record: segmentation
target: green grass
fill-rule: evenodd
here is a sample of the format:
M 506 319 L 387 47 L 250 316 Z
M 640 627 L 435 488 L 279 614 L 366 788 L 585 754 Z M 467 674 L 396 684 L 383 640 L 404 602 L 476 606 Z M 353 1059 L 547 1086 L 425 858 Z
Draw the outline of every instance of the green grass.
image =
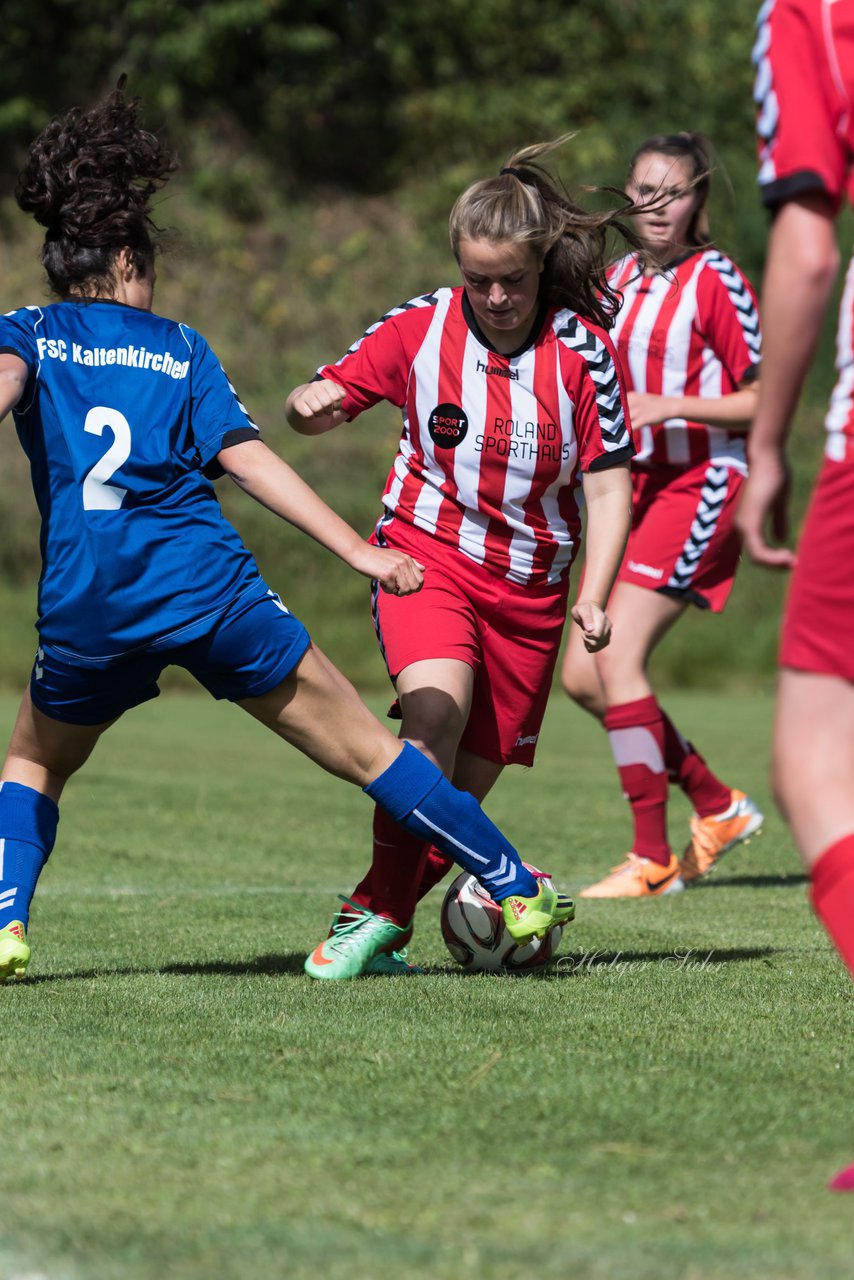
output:
M 58 850 L 44 874 L 33 914 L 31 980 L 2 988 L 4 1203 L 0 1276 L 51 1280 L 401 1277 L 405 1280 L 577 1277 L 581 1280 L 837 1280 L 850 1273 L 853 1199 L 825 1191 L 826 1178 L 854 1155 L 851 1099 L 852 986 L 806 905 L 804 879 L 789 836 L 770 807 L 765 776 L 771 698 L 689 694 L 666 700 L 677 721 L 733 781 L 769 807 L 765 833 L 692 892 L 655 902 L 585 902 L 550 974 L 515 978 L 466 975 L 451 964 L 438 934 L 438 891 L 422 906 L 414 949 L 425 976 L 323 985 L 302 975 L 302 958 L 327 927 L 336 892 L 350 889 L 365 863 L 370 814 L 363 796 L 325 776 L 235 710 L 175 693 L 139 710 L 115 727 L 65 795 Z M 529 854 L 574 890 L 603 872 L 627 847 L 629 824 L 601 730 L 556 698 L 534 772 L 510 770 L 488 802 L 491 813 Z M 672 836 L 681 845 L 689 810 L 680 795 L 673 803 Z M 4 698 L 0 718 L 10 725 L 14 703 Z

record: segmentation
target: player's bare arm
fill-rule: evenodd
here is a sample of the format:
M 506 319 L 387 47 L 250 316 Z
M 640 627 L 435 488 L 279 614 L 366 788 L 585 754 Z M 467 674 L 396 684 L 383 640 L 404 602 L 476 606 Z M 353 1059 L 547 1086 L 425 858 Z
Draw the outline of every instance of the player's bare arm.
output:
M 0 354 L 0 420 L 2 420 L 19 401 L 24 391 L 27 378 L 27 365 L 18 357 L 10 353 Z
M 719 397 L 681 396 L 668 396 L 629 390 L 627 397 L 632 424 L 635 429 L 655 425 L 674 419 L 684 419 L 724 427 L 729 431 L 749 430 L 757 408 L 759 379 L 741 385 L 737 390 Z
M 589 652 L 597 652 L 609 643 L 612 625 L 605 611 L 623 556 L 630 526 L 632 501 L 629 462 L 611 468 L 583 473 L 582 484 L 587 512 L 585 556 L 584 596 L 571 608 L 571 616 L 583 633 L 585 646 Z
M 286 417 L 292 428 L 300 434 L 309 435 L 319 435 L 348 420 L 342 408 L 346 392 L 340 385 L 328 379 L 321 379 L 296 386 L 286 400 Z
M 383 589 L 400 596 L 417 592 L 423 584 L 423 566 L 403 552 L 375 547 L 368 543 L 325 503 L 305 481 L 283 460 L 258 439 L 235 445 L 221 451 L 217 459 L 231 479 L 253 499 L 315 540 L 361 574 L 378 581 Z
M 789 569 L 795 561 L 790 548 L 771 545 L 770 538 L 781 541 L 788 536 L 789 474 L 785 446 L 797 402 L 815 351 L 839 265 L 832 200 L 821 192 L 813 192 L 786 203 L 777 214 L 771 229 L 763 286 L 763 380 L 756 413 L 748 442 L 749 472 L 736 517 L 748 553 L 755 562 L 771 568 Z

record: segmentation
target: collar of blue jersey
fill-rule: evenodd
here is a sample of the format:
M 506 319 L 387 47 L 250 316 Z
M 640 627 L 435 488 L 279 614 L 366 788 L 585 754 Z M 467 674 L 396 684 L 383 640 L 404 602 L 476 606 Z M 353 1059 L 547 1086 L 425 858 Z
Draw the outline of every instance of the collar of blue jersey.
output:
M 109 306 L 145 315 L 154 314 L 147 309 L 138 307 L 114 298 L 95 296 L 72 295 L 61 300 L 61 302 L 77 306 L 84 306 L 88 307 L 97 304 Z
M 508 359 L 515 359 L 534 346 L 542 330 L 549 309 L 548 304 L 541 300 L 538 305 L 536 316 L 526 339 L 518 348 L 509 353 L 500 353 L 496 352 L 487 338 L 480 329 L 464 288 L 462 295 L 462 309 L 464 318 L 469 329 L 481 344 L 488 350 L 501 358 Z

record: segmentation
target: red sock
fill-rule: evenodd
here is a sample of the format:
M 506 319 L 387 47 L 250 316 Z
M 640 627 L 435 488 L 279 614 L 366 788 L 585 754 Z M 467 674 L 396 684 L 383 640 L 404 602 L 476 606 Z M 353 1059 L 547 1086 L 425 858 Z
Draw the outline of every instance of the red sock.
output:
M 655 697 L 650 697 L 612 707 L 607 710 L 604 721 L 624 792 L 631 805 L 634 823 L 633 852 L 662 865 L 667 865 L 671 856 L 667 835 L 666 809 L 668 790 L 668 777 L 664 753 L 665 734 L 663 717 Z
M 854 975 L 854 833 L 838 841 L 825 850 L 813 866 L 811 872 L 813 905 L 853 977 Z
M 418 902 L 436 885 L 440 882 L 451 868 L 455 866 L 454 862 L 435 847 L 431 845 L 427 851 L 417 895 Z
M 682 737 L 666 713 L 662 711 L 664 731 L 664 756 L 670 780 L 676 783 L 686 793 L 698 815 L 704 817 L 720 814 L 728 809 L 732 802 L 731 791 L 709 769 L 705 761 L 693 745 Z
M 377 806 L 374 813 L 373 828 L 373 856 L 371 868 L 350 897 L 353 901 L 377 913 L 388 917 L 401 927 L 408 926 L 414 914 L 422 871 L 429 846 L 423 841 L 407 832 L 390 818 L 387 813 Z

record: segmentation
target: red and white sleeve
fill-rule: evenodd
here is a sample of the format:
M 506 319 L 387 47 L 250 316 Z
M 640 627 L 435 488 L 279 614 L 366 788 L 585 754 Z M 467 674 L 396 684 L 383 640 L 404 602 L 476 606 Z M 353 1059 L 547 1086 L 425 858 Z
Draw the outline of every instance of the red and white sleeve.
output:
M 419 347 L 430 318 L 429 309 L 407 304 L 388 313 L 365 333 L 336 363 L 322 366 L 316 376 L 334 381 L 346 390 L 343 410 L 351 420 L 383 399 L 401 408 L 405 402 L 412 360 Z
M 606 469 L 629 460 L 635 451 L 626 405 L 626 392 L 616 351 L 605 331 L 576 317 L 583 340 L 576 345 L 576 350 L 583 358 L 576 375 L 575 412 L 574 425 L 579 447 L 579 464 L 582 471 Z
M 771 208 L 809 191 L 823 191 L 839 206 L 845 191 L 848 161 L 843 118 L 848 108 L 837 63 L 839 47 L 826 23 L 832 22 L 821 0 L 770 0 L 762 6 L 757 22 L 757 37 L 753 52 L 755 74 L 754 97 L 757 107 L 757 130 L 760 162 L 759 185 L 763 202 Z
M 713 351 L 735 388 L 758 376 L 761 353 L 761 333 L 757 297 L 749 281 L 732 261 L 721 254 L 705 267 L 698 283 L 697 298 L 697 324 L 708 347 Z

